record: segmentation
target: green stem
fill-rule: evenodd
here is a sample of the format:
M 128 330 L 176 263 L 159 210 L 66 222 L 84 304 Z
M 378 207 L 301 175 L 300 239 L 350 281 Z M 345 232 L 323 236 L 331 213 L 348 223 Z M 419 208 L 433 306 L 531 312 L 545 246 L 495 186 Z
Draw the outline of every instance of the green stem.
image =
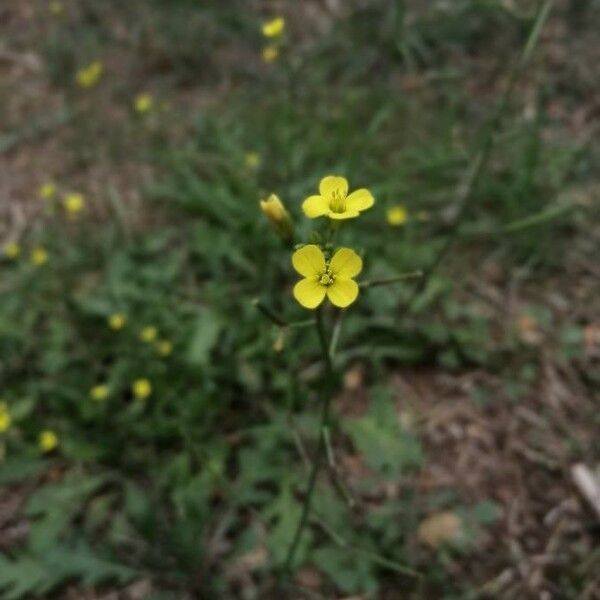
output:
M 332 394 L 332 383 L 335 379 L 332 357 L 329 350 L 329 346 L 323 320 L 323 310 L 320 306 L 317 312 L 316 325 L 323 359 L 325 366 L 325 382 L 322 387 L 321 404 L 321 413 L 318 437 L 318 445 L 314 456 L 304 501 L 301 517 L 285 560 L 283 568 L 284 573 L 289 572 L 302 537 L 304 531 L 307 525 L 318 474 L 322 465 L 326 446 L 325 433 L 328 427 Z

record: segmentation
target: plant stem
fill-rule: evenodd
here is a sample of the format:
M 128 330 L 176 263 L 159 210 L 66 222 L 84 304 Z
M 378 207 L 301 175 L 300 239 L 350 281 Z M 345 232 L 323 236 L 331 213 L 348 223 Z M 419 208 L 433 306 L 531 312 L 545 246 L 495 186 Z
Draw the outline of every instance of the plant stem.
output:
M 306 492 L 301 516 L 283 567 L 284 574 L 289 572 L 304 531 L 308 522 L 312 500 L 315 489 L 317 477 L 325 454 L 325 432 L 328 427 L 333 384 L 335 377 L 332 358 L 325 330 L 323 316 L 323 310 L 322 305 L 317 311 L 316 324 L 322 355 L 325 366 L 325 380 L 321 392 L 321 413 L 318 437 L 318 442 L 313 461 Z

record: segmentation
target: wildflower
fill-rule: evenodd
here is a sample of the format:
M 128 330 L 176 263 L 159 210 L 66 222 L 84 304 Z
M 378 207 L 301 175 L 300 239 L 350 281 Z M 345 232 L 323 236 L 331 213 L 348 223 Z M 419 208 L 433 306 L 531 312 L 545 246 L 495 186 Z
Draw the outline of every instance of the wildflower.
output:
M 280 235 L 285 239 L 291 239 L 293 234 L 294 226 L 292 219 L 279 198 L 276 194 L 272 194 L 266 199 L 260 201 L 260 207 L 262 211 L 275 227 Z
M 306 245 L 294 253 L 292 257 L 292 263 L 295 270 L 304 277 L 295 286 L 293 292 L 295 298 L 304 308 L 313 309 L 322 303 L 326 295 L 335 306 L 343 308 L 348 306 L 356 300 L 359 290 L 358 284 L 352 279 L 362 271 L 362 260 L 354 251 L 348 248 L 339 248 L 328 263 L 321 249 L 316 245 Z
M 245 154 L 245 163 L 247 167 L 251 169 L 255 169 L 259 167 L 261 162 L 260 155 L 256 152 L 252 151 Z
M 32 250 L 30 255 L 30 259 L 32 264 L 37 267 L 42 266 L 47 263 L 48 259 L 48 254 L 46 250 L 42 247 L 37 247 Z
M 152 386 L 151 382 L 147 379 L 142 378 L 135 381 L 132 386 L 132 392 L 135 398 L 140 399 L 145 399 L 149 397 L 152 393 Z
M 14 260 L 19 257 L 21 252 L 21 248 L 19 244 L 15 242 L 10 242 L 5 245 L 3 250 L 5 257 L 10 260 Z
M 58 447 L 59 441 L 58 437 L 56 433 L 50 430 L 45 430 L 40 433 L 38 440 L 38 444 L 41 451 L 45 453 L 50 453 Z
M 85 203 L 84 196 L 79 193 L 70 193 L 65 196 L 63 202 L 63 206 L 65 210 L 70 217 L 74 217 L 84 209 Z
M 173 350 L 173 345 L 170 341 L 166 340 L 160 340 L 156 345 L 156 349 L 159 355 L 165 357 L 169 356 Z
M 278 59 L 279 55 L 279 50 L 277 46 L 273 45 L 269 45 L 264 47 L 261 54 L 262 60 L 266 63 L 270 63 L 274 62 Z
M 49 9 L 50 13 L 54 16 L 59 16 L 63 13 L 64 9 L 62 4 L 59 0 L 54 0 L 49 3 Z
M 148 112 L 152 108 L 153 102 L 152 96 L 146 93 L 142 93 L 137 95 L 134 101 L 134 107 L 136 111 L 141 114 Z
M 93 88 L 99 81 L 103 72 L 103 65 L 101 61 L 96 60 L 88 65 L 88 66 L 79 70 L 76 75 L 76 81 L 79 86 L 85 89 Z
M 91 388 L 89 393 L 91 398 L 96 401 L 102 401 L 106 399 L 109 394 L 109 390 L 108 386 L 103 384 L 99 384 Z
M 283 34 L 285 27 L 285 19 L 282 17 L 276 17 L 272 19 L 263 23 L 262 28 L 262 32 L 264 37 L 271 38 L 275 38 L 279 37 Z
M 335 220 L 353 218 L 358 216 L 360 212 L 370 208 L 374 203 L 374 199 L 370 191 L 364 188 L 359 189 L 348 195 L 348 182 L 344 177 L 334 176 L 325 176 L 319 184 L 319 195 L 314 195 L 305 199 L 302 206 L 305 215 L 310 218 L 325 216 Z
M 4 433 L 10 428 L 12 421 L 7 405 L 3 402 L 0 402 L 0 433 Z
M 402 205 L 397 205 L 388 209 L 386 216 L 388 224 L 392 226 L 400 226 L 406 223 L 408 216 L 406 208 Z
M 158 335 L 158 331 L 156 327 L 152 326 L 145 326 L 140 332 L 139 336 L 140 340 L 146 343 L 151 343 L 155 341 Z
M 120 313 L 114 313 L 108 317 L 108 324 L 109 328 L 115 331 L 121 330 L 125 326 L 126 318 L 124 314 Z
M 56 195 L 57 190 L 56 185 L 52 182 L 46 182 L 39 187 L 38 192 L 39 196 L 42 200 L 49 201 L 53 200 Z
M 279 353 L 283 351 L 285 344 L 285 331 L 282 327 L 278 333 L 273 343 L 272 347 L 274 352 Z

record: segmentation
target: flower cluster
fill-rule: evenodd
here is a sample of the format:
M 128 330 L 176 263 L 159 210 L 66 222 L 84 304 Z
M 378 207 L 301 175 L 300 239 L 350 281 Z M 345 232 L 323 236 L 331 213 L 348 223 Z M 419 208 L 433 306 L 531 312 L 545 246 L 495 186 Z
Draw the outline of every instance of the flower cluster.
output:
M 268 42 L 263 48 L 262 53 L 262 58 L 264 62 L 271 63 L 279 59 L 280 49 L 282 45 L 285 28 L 285 19 L 279 16 L 264 22 L 262 26 L 262 33 Z

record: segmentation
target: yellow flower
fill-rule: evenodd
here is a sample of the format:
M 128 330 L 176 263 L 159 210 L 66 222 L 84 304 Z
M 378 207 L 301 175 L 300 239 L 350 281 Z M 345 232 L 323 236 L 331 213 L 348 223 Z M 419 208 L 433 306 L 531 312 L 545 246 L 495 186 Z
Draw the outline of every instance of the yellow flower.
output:
M 110 315 L 108 319 L 108 324 L 109 328 L 116 331 L 120 330 L 124 327 L 126 322 L 126 318 L 124 314 L 120 313 L 115 313 Z
M 260 207 L 262 211 L 275 227 L 280 235 L 285 239 L 289 239 L 293 236 L 294 225 L 292 219 L 279 198 L 276 194 L 271 194 L 266 200 L 260 200 Z
M 49 3 L 49 9 L 51 14 L 55 16 L 60 16 L 63 12 L 63 6 L 61 2 L 57 0 L 54 0 Z
M 277 60 L 279 56 L 279 50 L 277 46 L 273 45 L 269 45 L 264 47 L 261 54 L 262 60 L 266 63 L 271 63 Z
M 295 270 L 304 277 L 295 286 L 293 292 L 295 298 L 304 308 L 313 309 L 322 303 L 326 295 L 335 306 L 345 308 L 355 301 L 358 295 L 359 285 L 352 279 L 362 271 L 362 260 L 354 251 L 348 248 L 340 248 L 333 256 L 330 261 L 326 262 L 323 252 L 317 245 L 306 245 L 294 253 L 292 257 L 292 263 Z
M 158 335 L 158 331 L 156 327 L 152 326 L 145 326 L 140 332 L 139 336 L 140 340 L 146 343 L 151 343 L 155 341 Z
M 302 206 L 305 215 L 310 218 L 316 218 L 322 216 L 327 216 L 331 219 L 339 220 L 357 217 L 359 213 L 371 207 L 374 203 L 374 199 L 370 191 L 364 188 L 359 189 L 348 195 L 348 182 L 344 177 L 334 176 L 326 176 L 321 181 L 319 187 L 319 195 L 314 195 L 305 199 Z
M 108 386 L 103 384 L 99 384 L 91 388 L 89 393 L 91 398 L 96 401 L 102 401 L 106 399 L 109 394 L 109 390 Z
M 43 200 L 50 201 L 55 197 L 57 190 L 56 185 L 52 182 L 47 182 L 39 187 L 38 193 L 39 197 Z
M 164 357 L 168 356 L 172 353 L 173 349 L 173 345 L 170 341 L 166 340 L 162 340 L 156 343 L 156 349 L 158 354 Z
M 97 60 L 91 63 L 86 67 L 79 70 L 76 75 L 76 81 L 79 86 L 86 89 L 94 87 L 99 81 L 103 73 L 103 66 L 102 62 Z
M 3 251 L 7 259 L 14 260 L 19 257 L 21 252 L 21 248 L 19 244 L 15 242 L 10 242 L 5 245 Z
M 42 452 L 47 453 L 51 452 L 58 447 L 59 441 L 58 437 L 55 432 L 50 430 L 46 430 L 41 432 L 38 438 L 38 443 L 39 447 Z
M 262 32 L 265 37 L 270 38 L 275 38 L 279 37 L 283 34 L 285 27 L 285 21 L 283 17 L 279 16 L 272 19 L 263 23 L 262 28 Z
M 146 93 L 142 93 L 137 95 L 134 102 L 134 107 L 136 111 L 141 114 L 148 112 L 152 108 L 153 104 L 153 100 L 152 96 Z
M 132 386 L 132 392 L 135 398 L 140 399 L 145 399 L 149 397 L 152 393 L 152 386 L 151 382 L 147 379 L 142 379 L 135 380 Z
M 46 250 L 42 247 L 38 247 L 33 249 L 30 255 L 30 260 L 33 265 L 38 267 L 42 266 L 47 263 L 48 259 L 48 254 Z
M 391 226 L 400 226 L 406 223 L 408 218 L 408 214 L 406 208 L 402 205 L 396 205 L 396 206 L 389 208 L 386 215 L 387 221 Z
M 245 163 L 247 167 L 251 169 L 255 169 L 259 167 L 261 162 L 260 155 L 256 152 L 251 152 L 246 153 L 245 158 Z
M 85 203 L 84 196 L 79 193 L 70 193 L 65 196 L 63 200 L 63 206 L 65 210 L 69 216 L 74 217 L 84 209 Z
M 12 421 L 11 417 L 8 410 L 6 403 L 0 401 L 0 433 L 4 433 L 10 428 Z

